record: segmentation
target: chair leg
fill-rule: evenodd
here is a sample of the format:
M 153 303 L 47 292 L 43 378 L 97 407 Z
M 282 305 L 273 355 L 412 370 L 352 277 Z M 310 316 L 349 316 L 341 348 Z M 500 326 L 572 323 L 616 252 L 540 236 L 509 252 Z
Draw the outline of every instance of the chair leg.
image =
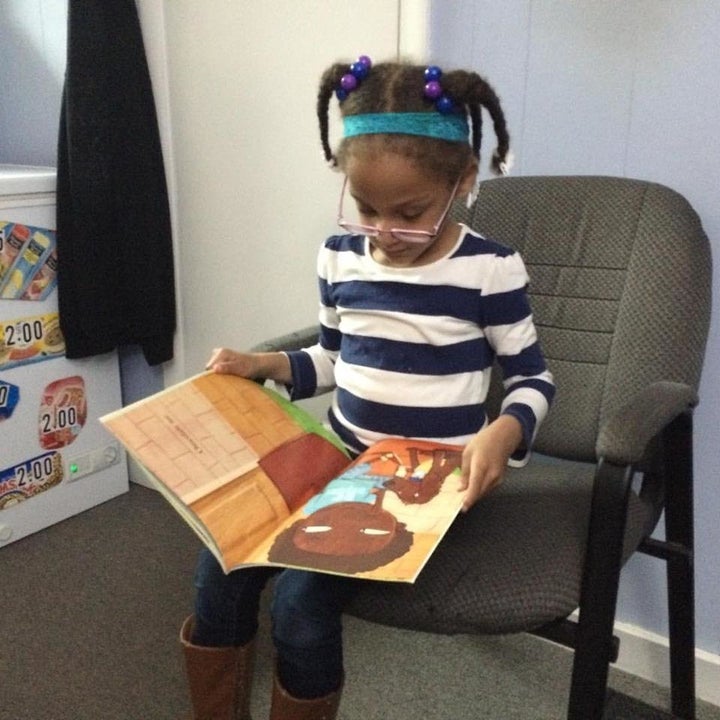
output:
M 578 642 L 574 655 L 570 693 L 568 703 L 567 720 L 601 720 L 604 709 L 611 653 L 613 621 L 585 620 L 590 625 L 589 632 L 583 632 L 581 619 L 578 628 Z
M 695 720 L 695 648 L 693 582 L 692 561 L 688 558 L 668 558 L 667 571 L 669 615 L 671 697 L 673 715 L 684 720 Z
M 692 415 L 688 412 L 675 419 L 666 430 L 664 437 L 666 472 L 666 509 L 665 514 L 667 557 L 667 571 L 672 713 L 684 720 L 695 720 L 695 616 L 693 538 L 693 466 L 692 443 Z
M 631 468 L 601 462 L 597 469 L 590 516 L 584 571 L 580 599 L 580 608 L 567 717 L 568 720 L 601 720 L 604 709 L 609 665 L 614 656 L 613 630 L 625 527 L 627 502 L 633 473 Z

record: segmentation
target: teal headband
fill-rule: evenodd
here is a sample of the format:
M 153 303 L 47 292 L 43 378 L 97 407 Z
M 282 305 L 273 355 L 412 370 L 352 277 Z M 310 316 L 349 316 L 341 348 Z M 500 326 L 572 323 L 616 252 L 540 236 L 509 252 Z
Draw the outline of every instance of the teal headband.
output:
M 455 142 L 468 142 L 469 136 L 469 130 L 466 116 L 457 114 L 443 114 L 439 112 L 384 113 L 349 115 L 343 118 L 345 138 L 368 134 L 406 134 L 430 137 Z

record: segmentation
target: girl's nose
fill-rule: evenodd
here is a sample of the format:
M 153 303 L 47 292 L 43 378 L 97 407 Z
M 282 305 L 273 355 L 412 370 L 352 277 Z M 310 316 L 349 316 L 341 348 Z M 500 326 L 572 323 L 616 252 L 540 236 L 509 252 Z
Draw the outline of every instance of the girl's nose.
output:
M 394 226 L 391 220 L 385 219 L 379 219 L 379 220 L 376 226 L 378 230 L 380 237 L 386 240 L 390 240 L 393 239 L 391 235 L 391 230 Z
M 391 227 L 388 223 L 387 225 L 378 225 L 378 240 L 385 245 L 392 245 L 396 243 L 396 240 L 391 233 Z

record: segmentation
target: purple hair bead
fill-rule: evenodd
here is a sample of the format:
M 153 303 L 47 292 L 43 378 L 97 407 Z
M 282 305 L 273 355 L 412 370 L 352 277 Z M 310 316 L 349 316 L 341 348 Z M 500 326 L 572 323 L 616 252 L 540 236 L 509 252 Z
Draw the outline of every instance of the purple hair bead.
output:
M 349 92 L 355 89 L 358 85 L 358 81 L 356 77 L 349 73 L 344 75 L 343 75 L 340 81 L 340 87 L 346 91 Z
M 366 78 L 372 66 L 372 60 L 367 56 L 362 54 L 355 62 L 350 65 L 348 73 L 344 74 L 341 78 L 338 86 L 335 91 L 335 95 L 340 102 L 344 101 L 348 97 L 349 93 L 356 89 L 362 80 Z
M 440 84 L 437 80 L 431 80 L 425 84 L 424 89 L 424 96 L 431 100 L 437 100 L 442 94 L 442 88 Z
M 455 110 L 455 106 L 452 100 L 449 96 L 444 94 L 443 89 L 439 81 L 443 74 L 441 68 L 435 65 L 431 65 L 426 68 L 424 72 L 424 77 L 426 81 L 423 92 L 424 97 L 434 102 L 436 110 L 442 114 L 447 114 L 451 113 Z

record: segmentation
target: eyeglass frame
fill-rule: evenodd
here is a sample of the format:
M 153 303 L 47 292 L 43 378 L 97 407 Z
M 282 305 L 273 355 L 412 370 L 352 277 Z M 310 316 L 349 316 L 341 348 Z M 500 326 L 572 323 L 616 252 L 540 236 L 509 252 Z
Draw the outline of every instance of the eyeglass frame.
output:
M 349 222 L 343 218 L 344 195 L 348 184 L 348 176 L 345 175 L 338 208 L 337 225 L 352 234 L 360 234 L 372 238 L 376 238 L 384 232 L 389 234 L 395 239 L 403 242 L 420 244 L 429 243 L 437 237 L 446 220 L 456 196 L 462 177 L 458 178 L 452 190 L 447 204 L 440 218 L 431 231 L 402 228 L 391 228 L 387 230 L 382 230 L 377 226 L 366 225 Z

